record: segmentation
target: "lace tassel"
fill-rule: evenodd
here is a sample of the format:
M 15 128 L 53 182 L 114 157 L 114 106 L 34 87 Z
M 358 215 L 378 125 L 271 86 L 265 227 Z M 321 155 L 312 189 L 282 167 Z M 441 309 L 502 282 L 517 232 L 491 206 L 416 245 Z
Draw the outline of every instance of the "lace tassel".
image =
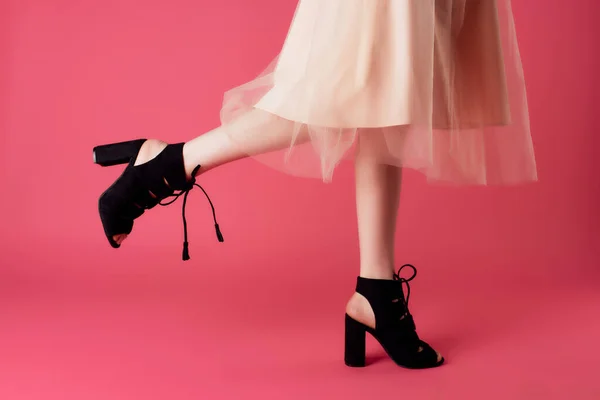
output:
M 188 243 L 186 240 L 183 244 L 183 248 L 182 259 L 184 261 L 186 261 L 190 259 L 189 252 Z
M 217 237 L 219 242 L 224 242 L 224 239 L 219 227 L 218 223 L 215 223 L 215 228 Z
M 196 183 L 195 177 L 200 167 L 201 166 L 197 166 L 192 173 L 192 178 L 189 184 L 189 187 L 184 190 L 177 195 L 176 196 L 175 200 L 183 194 L 182 217 L 183 220 L 184 236 L 182 259 L 184 261 L 190 260 L 187 228 L 187 223 L 185 209 L 186 211 L 187 198 L 191 190 L 195 187 L 200 188 L 205 195 L 211 207 L 212 212 L 215 225 L 215 229 L 218 241 L 221 242 L 225 242 L 219 226 L 216 219 L 216 215 L 214 207 L 210 198 L 205 190 L 201 186 Z

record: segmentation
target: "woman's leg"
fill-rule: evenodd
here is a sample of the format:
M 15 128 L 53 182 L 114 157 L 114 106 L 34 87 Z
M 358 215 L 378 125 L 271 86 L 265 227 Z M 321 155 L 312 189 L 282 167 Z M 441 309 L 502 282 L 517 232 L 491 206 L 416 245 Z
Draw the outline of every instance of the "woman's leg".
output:
M 382 162 L 381 156 L 385 156 L 385 141 L 378 130 L 363 130 L 359 136 L 358 149 L 355 162 L 356 199 L 358 223 L 360 258 L 360 276 L 364 278 L 389 280 L 393 278 L 395 259 L 394 246 L 402 178 L 402 169 Z M 348 302 L 346 308 L 346 313 L 355 320 L 370 327 L 375 328 L 375 316 L 371 306 L 365 297 L 355 292 Z M 441 353 L 437 352 L 437 362 L 442 360 Z M 424 349 L 420 346 L 419 351 Z
M 187 142 L 184 147 L 184 161 L 188 177 L 197 166 L 201 165 L 200 174 L 224 164 L 250 156 L 283 149 L 290 146 L 293 140 L 294 144 L 304 143 L 309 137 L 306 131 L 296 132 L 294 122 L 279 117 L 264 111 L 255 109 L 243 115 L 238 119 L 230 123 L 203 134 Z M 136 161 L 137 165 L 144 163 L 155 157 L 168 144 L 155 140 L 150 140 L 144 144 Z
M 186 143 L 183 150 L 183 155 L 186 172 L 189 178 L 196 166 L 201 165 L 200 174 L 224 164 L 250 156 L 283 149 L 292 145 L 306 142 L 310 138 L 306 129 L 296 129 L 295 123 L 261 110 L 255 109 L 243 115 L 236 120 L 199 136 Z M 146 141 L 141 148 L 135 161 L 135 165 L 143 164 L 151 160 L 159 154 L 168 144 L 159 140 L 152 139 Z M 120 234 L 112 237 L 120 245 L 126 238 L 128 234 Z
M 365 278 L 380 279 L 392 279 L 394 271 L 394 243 L 396 228 L 397 213 L 399 204 L 402 173 L 401 168 L 381 163 L 379 157 L 377 143 L 366 135 L 372 134 L 377 135 L 374 131 L 365 130 L 360 133 L 355 165 L 356 203 L 357 211 L 360 257 L 360 276 Z M 375 319 L 371 308 L 364 297 L 355 293 L 347 304 L 347 313 L 356 320 L 374 328 Z

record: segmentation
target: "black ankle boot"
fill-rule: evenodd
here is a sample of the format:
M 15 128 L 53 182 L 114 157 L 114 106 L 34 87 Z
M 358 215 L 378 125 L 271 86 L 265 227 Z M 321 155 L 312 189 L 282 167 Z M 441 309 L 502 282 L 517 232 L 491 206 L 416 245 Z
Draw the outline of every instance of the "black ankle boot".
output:
M 416 268 L 410 264 L 406 264 L 399 269 L 392 280 L 369 279 L 358 277 L 357 281 L 356 292 L 365 297 L 372 307 L 375 317 L 376 327 L 373 329 L 355 320 L 346 313 L 345 320 L 345 364 L 352 367 L 365 367 L 365 348 L 366 332 L 370 333 L 381 345 L 393 361 L 400 366 L 407 368 L 416 369 L 430 368 L 440 366 L 444 361 L 443 357 L 439 362 L 437 358 L 437 353 L 426 343 L 418 337 L 414 321 L 408 309 L 408 302 L 410 294 L 410 287 L 408 283 L 416 276 Z M 407 279 L 399 277 L 403 268 L 409 268 L 413 269 L 413 275 Z M 404 295 L 403 283 L 407 286 L 406 298 Z
M 185 215 L 185 208 L 189 191 L 196 187 L 200 188 L 206 196 L 211 207 L 218 241 L 222 242 L 223 238 L 217 222 L 214 207 L 206 191 L 196 183 L 195 178 L 200 166 L 193 171 L 191 180 L 187 179 L 183 158 L 183 143 L 168 145 L 154 159 L 134 167 L 135 161 L 145 139 L 129 141 L 94 147 L 94 162 L 102 166 L 109 166 L 129 163 L 123 173 L 101 196 L 99 200 L 99 213 L 107 239 L 112 247 L 117 248 L 121 246 L 112 238 L 116 235 L 131 233 L 135 219 L 139 217 L 147 210 L 159 205 L 165 206 L 171 204 L 183 194 L 183 207 L 182 211 L 184 230 L 183 260 L 189 260 L 187 233 L 187 223 Z M 165 204 L 160 202 L 170 197 L 174 198 Z

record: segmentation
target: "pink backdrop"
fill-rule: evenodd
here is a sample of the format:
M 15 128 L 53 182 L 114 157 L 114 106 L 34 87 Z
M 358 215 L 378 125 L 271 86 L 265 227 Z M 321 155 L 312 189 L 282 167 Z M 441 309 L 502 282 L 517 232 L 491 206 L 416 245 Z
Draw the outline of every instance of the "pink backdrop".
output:
M 156 211 L 138 222 L 131 238 L 119 252 L 107 245 L 96 212 L 97 197 L 121 171 L 93 166 L 90 149 L 97 144 L 137 137 L 157 137 L 172 141 L 186 140 L 217 126 L 222 92 L 258 75 L 280 48 L 295 7 L 295 0 L 144 1 L 0 0 L 0 152 L 2 192 L 1 207 L 0 299 L 13 328 L 2 338 L 11 360 L 0 374 L 0 398 L 36 398 L 31 379 L 46 391 L 76 395 L 92 391 L 100 397 L 113 386 L 126 398 L 179 390 L 179 399 L 217 389 L 241 372 L 247 381 L 264 379 L 264 373 L 248 372 L 225 340 L 234 340 L 243 360 L 262 357 L 270 377 L 311 380 L 310 371 L 302 375 L 292 366 L 282 372 L 277 366 L 290 347 L 290 336 L 314 343 L 330 339 L 335 351 L 318 359 L 320 363 L 340 364 L 341 322 L 344 302 L 352 290 L 358 259 L 351 164 L 343 166 L 331 185 L 285 176 L 248 159 L 226 166 L 200 178 L 215 203 L 226 243 L 216 243 L 208 207 L 201 193 L 192 193 L 188 210 L 192 261 L 181 263 L 180 204 Z M 597 164 L 600 142 L 595 125 L 600 93 L 598 50 L 600 3 L 595 0 L 514 1 L 514 8 L 529 92 L 531 119 L 541 182 L 525 187 L 460 189 L 428 186 L 417 173 L 406 174 L 397 245 L 401 262 L 413 262 L 420 268 L 413 306 L 423 313 L 422 324 L 447 349 L 457 348 L 452 340 L 441 339 L 457 308 L 470 310 L 471 328 L 452 327 L 457 338 L 480 329 L 473 320 L 496 312 L 508 317 L 502 300 L 517 286 L 523 289 L 510 307 L 518 310 L 531 300 L 526 288 L 566 284 L 579 293 L 597 281 L 600 243 L 600 170 Z M 108 373 L 119 363 L 125 375 L 130 368 L 155 365 L 145 378 L 119 378 Z M 197 315 L 197 327 L 170 332 L 175 314 Z M 197 348 L 166 350 L 185 336 L 201 337 Z M 150 331 L 157 335 L 146 348 L 128 334 L 137 329 L 142 337 Z M 165 346 L 160 370 L 145 350 Z M 169 364 L 193 366 L 195 371 L 176 377 Z M 107 339 L 89 339 L 98 326 L 111 326 Z M 189 353 L 195 351 L 213 355 L 211 369 Z M 468 305 L 495 289 L 489 306 Z M 296 363 L 311 364 L 311 352 L 294 355 Z M 331 334 L 324 339 L 318 332 L 319 323 L 331 324 Z M 277 384 L 265 385 L 259 393 L 275 397 Z M 93 370 L 75 368 L 89 357 L 95 357 Z M 146 377 L 154 373 L 166 380 L 147 387 Z M 543 300 L 536 311 L 522 311 L 524 321 L 544 309 Z M 200 388 L 193 383 L 206 374 L 213 377 Z M 244 342 L 234 335 L 247 330 L 255 332 Z M 451 300 L 457 290 L 468 294 L 454 305 Z M 210 352 L 206 347 L 215 342 L 226 350 Z M 75 348 L 69 346 L 82 337 L 89 341 Z M 155 312 L 156 319 L 131 322 Z M 90 328 L 86 333 L 73 327 L 82 324 Z M 132 364 L 116 362 L 125 356 Z M 100 375 L 106 384 L 91 378 Z

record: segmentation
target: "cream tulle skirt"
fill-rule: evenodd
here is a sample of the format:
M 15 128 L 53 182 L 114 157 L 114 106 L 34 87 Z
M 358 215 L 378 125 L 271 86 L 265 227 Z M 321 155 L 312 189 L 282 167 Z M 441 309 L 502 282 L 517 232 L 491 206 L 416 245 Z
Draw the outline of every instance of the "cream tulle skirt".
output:
M 287 37 L 280 54 L 257 78 L 226 93 L 221 114 L 223 127 L 242 151 L 273 167 L 295 175 L 320 178 L 329 182 L 340 162 L 359 153 L 385 163 L 422 171 L 429 179 L 458 183 L 483 184 L 511 184 L 537 180 L 536 166 L 530 131 L 525 85 L 510 0 L 300 0 Z

